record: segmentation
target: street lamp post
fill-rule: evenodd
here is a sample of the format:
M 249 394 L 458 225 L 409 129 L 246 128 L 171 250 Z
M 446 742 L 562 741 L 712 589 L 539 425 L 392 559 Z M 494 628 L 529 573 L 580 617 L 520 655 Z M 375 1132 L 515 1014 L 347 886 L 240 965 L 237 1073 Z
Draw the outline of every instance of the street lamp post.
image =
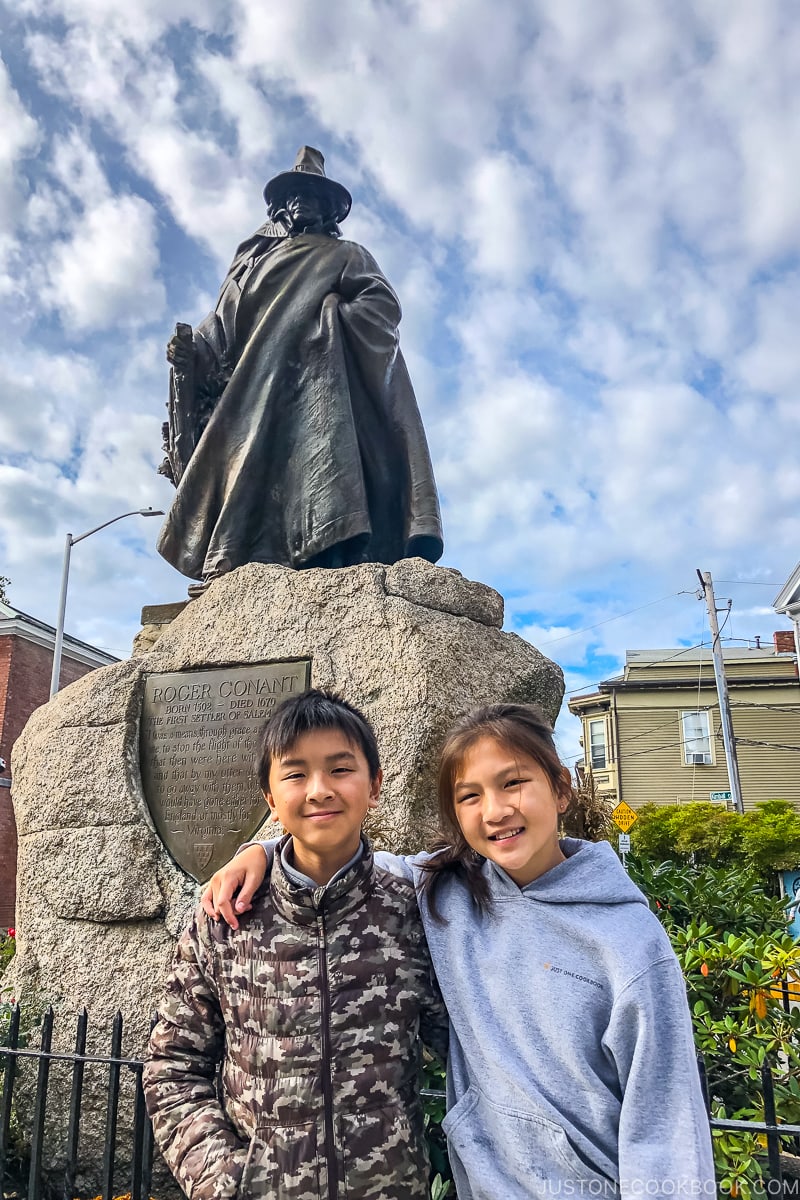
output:
M 66 534 L 65 547 L 62 572 L 59 610 L 54 651 L 50 693 L 51 698 L 55 695 L 59 687 L 68 582 L 71 552 L 72 546 L 117 521 L 135 515 L 146 516 L 159 516 L 164 515 L 163 511 L 147 508 L 123 513 L 84 533 L 75 537 L 70 533 Z

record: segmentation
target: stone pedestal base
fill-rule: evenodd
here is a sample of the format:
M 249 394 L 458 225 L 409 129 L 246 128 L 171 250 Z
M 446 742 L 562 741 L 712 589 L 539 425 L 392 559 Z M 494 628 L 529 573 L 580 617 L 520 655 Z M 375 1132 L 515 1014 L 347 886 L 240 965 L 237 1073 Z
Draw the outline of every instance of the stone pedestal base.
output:
M 387 567 L 370 564 L 337 570 L 296 571 L 252 563 L 214 582 L 201 597 L 149 622 L 131 659 L 90 673 L 35 712 L 14 749 L 13 798 L 19 837 L 17 955 L 13 970 L 14 994 L 56 1005 L 65 1041 L 74 1033 L 73 1014 L 86 1005 L 93 1029 L 105 1031 L 94 1047 L 104 1051 L 113 1014 L 120 1008 L 125 1019 L 125 1055 L 141 1054 L 173 942 L 187 919 L 199 889 L 174 863 L 155 832 L 141 788 L 139 732 L 145 675 L 205 667 L 311 659 L 311 685 L 335 689 L 364 710 L 376 727 L 384 768 L 383 806 L 378 828 L 385 846 L 406 850 L 419 848 L 433 821 L 434 762 L 437 744 L 455 716 L 479 703 L 506 699 L 537 700 L 554 720 L 564 691 L 561 670 L 518 636 L 502 632 L 503 601 L 495 591 L 417 558 Z M 87 1139 L 103 1135 L 86 1129 Z
M 187 607 L 189 600 L 166 604 L 145 606 L 142 610 L 142 627 L 133 642 L 132 655 L 139 655 L 149 652 L 155 643 L 168 626 Z

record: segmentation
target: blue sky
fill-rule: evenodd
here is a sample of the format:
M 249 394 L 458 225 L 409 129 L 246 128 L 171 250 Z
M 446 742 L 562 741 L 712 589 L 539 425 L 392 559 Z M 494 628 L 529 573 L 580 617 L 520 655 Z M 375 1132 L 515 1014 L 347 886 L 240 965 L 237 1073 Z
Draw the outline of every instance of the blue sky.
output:
M 343 235 L 370 248 L 404 302 L 402 340 L 428 433 L 443 504 L 447 565 L 498 588 L 507 598 L 507 624 L 560 662 L 574 691 L 618 670 L 626 648 L 691 645 L 704 636 L 703 606 L 695 599 L 695 568 L 710 569 L 734 607 L 725 633 L 742 640 L 786 626 L 769 605 L 800 556 L 800 341 L 796 331 L 800 272 L 800 24 L 789 2 L 592 0 L 437 0 L 433 3 L 236 0 L 18 0 L 3 12 L 0 84 L 0 573 L 12 577 L 11 603 L 54 622 L 63 540 L 131 507 L 169 505 L 171 487 L 155 473 L 168 379 L 163 347 L 177 319 L 197 323 L 208 309 L 236 244 L 263 221 L 262 186 L 307 143 L 324 150 L 328 168 L 355 196 Z M 67 629 L 122 656 L 128 652 L 142 605 L 183 598 L 186 582 L 154 553 L 156 522 L 130 519 L 75 547 Z M 575 753 L 575 728 L 568 717 L 560 726 L 564 753 Z

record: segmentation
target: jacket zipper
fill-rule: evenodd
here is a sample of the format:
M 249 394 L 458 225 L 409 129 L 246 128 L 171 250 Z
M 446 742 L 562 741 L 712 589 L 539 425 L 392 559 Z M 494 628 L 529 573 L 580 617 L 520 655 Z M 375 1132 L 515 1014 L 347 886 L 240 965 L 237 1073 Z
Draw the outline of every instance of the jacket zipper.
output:
M 330 995 L 327 962 L 327 943 L 324 910 L 320 908 L 317 915 L 319 968 L 321 980 L 321 1004 L 322 1082 L 325 1130 L 325 1153 L 327 1165 L 328 1187 L 328 1200 L 337 1200 L 338 1192 L 338 1169 L 333 1122 L 333 1099 L 330 1033 Z

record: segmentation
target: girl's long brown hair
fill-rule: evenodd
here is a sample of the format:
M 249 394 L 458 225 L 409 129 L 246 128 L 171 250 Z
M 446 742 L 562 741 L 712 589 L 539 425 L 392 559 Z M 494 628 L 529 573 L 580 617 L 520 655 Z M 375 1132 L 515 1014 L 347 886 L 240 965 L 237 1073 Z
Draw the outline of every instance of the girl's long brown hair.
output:
M 428 897 L 431 913 L 438 922 L 446 921 L 437 906 L 437 892 L 445 874 L 454 874 L 466 884 L 479 911 L 485 913 L 491 909 L 488 883 L 481 870 L 485 859 L 470 847 L 463 835 L 455 813 L 455 786 L 458 774 L 470 749 L 483 738 L 491 738 L 508 749 L 536 761 L 548 777 L 556 795 L 572 799 L 573 793 L 554 743 L 552 728 L 538 704 L 499 703 L 480 707 L 459 718 L 447 735 L 440 752 L 437 786 L 441 837 L 434 846 L 435 856 L 423 865 L 426 873 L 421 884 Z

